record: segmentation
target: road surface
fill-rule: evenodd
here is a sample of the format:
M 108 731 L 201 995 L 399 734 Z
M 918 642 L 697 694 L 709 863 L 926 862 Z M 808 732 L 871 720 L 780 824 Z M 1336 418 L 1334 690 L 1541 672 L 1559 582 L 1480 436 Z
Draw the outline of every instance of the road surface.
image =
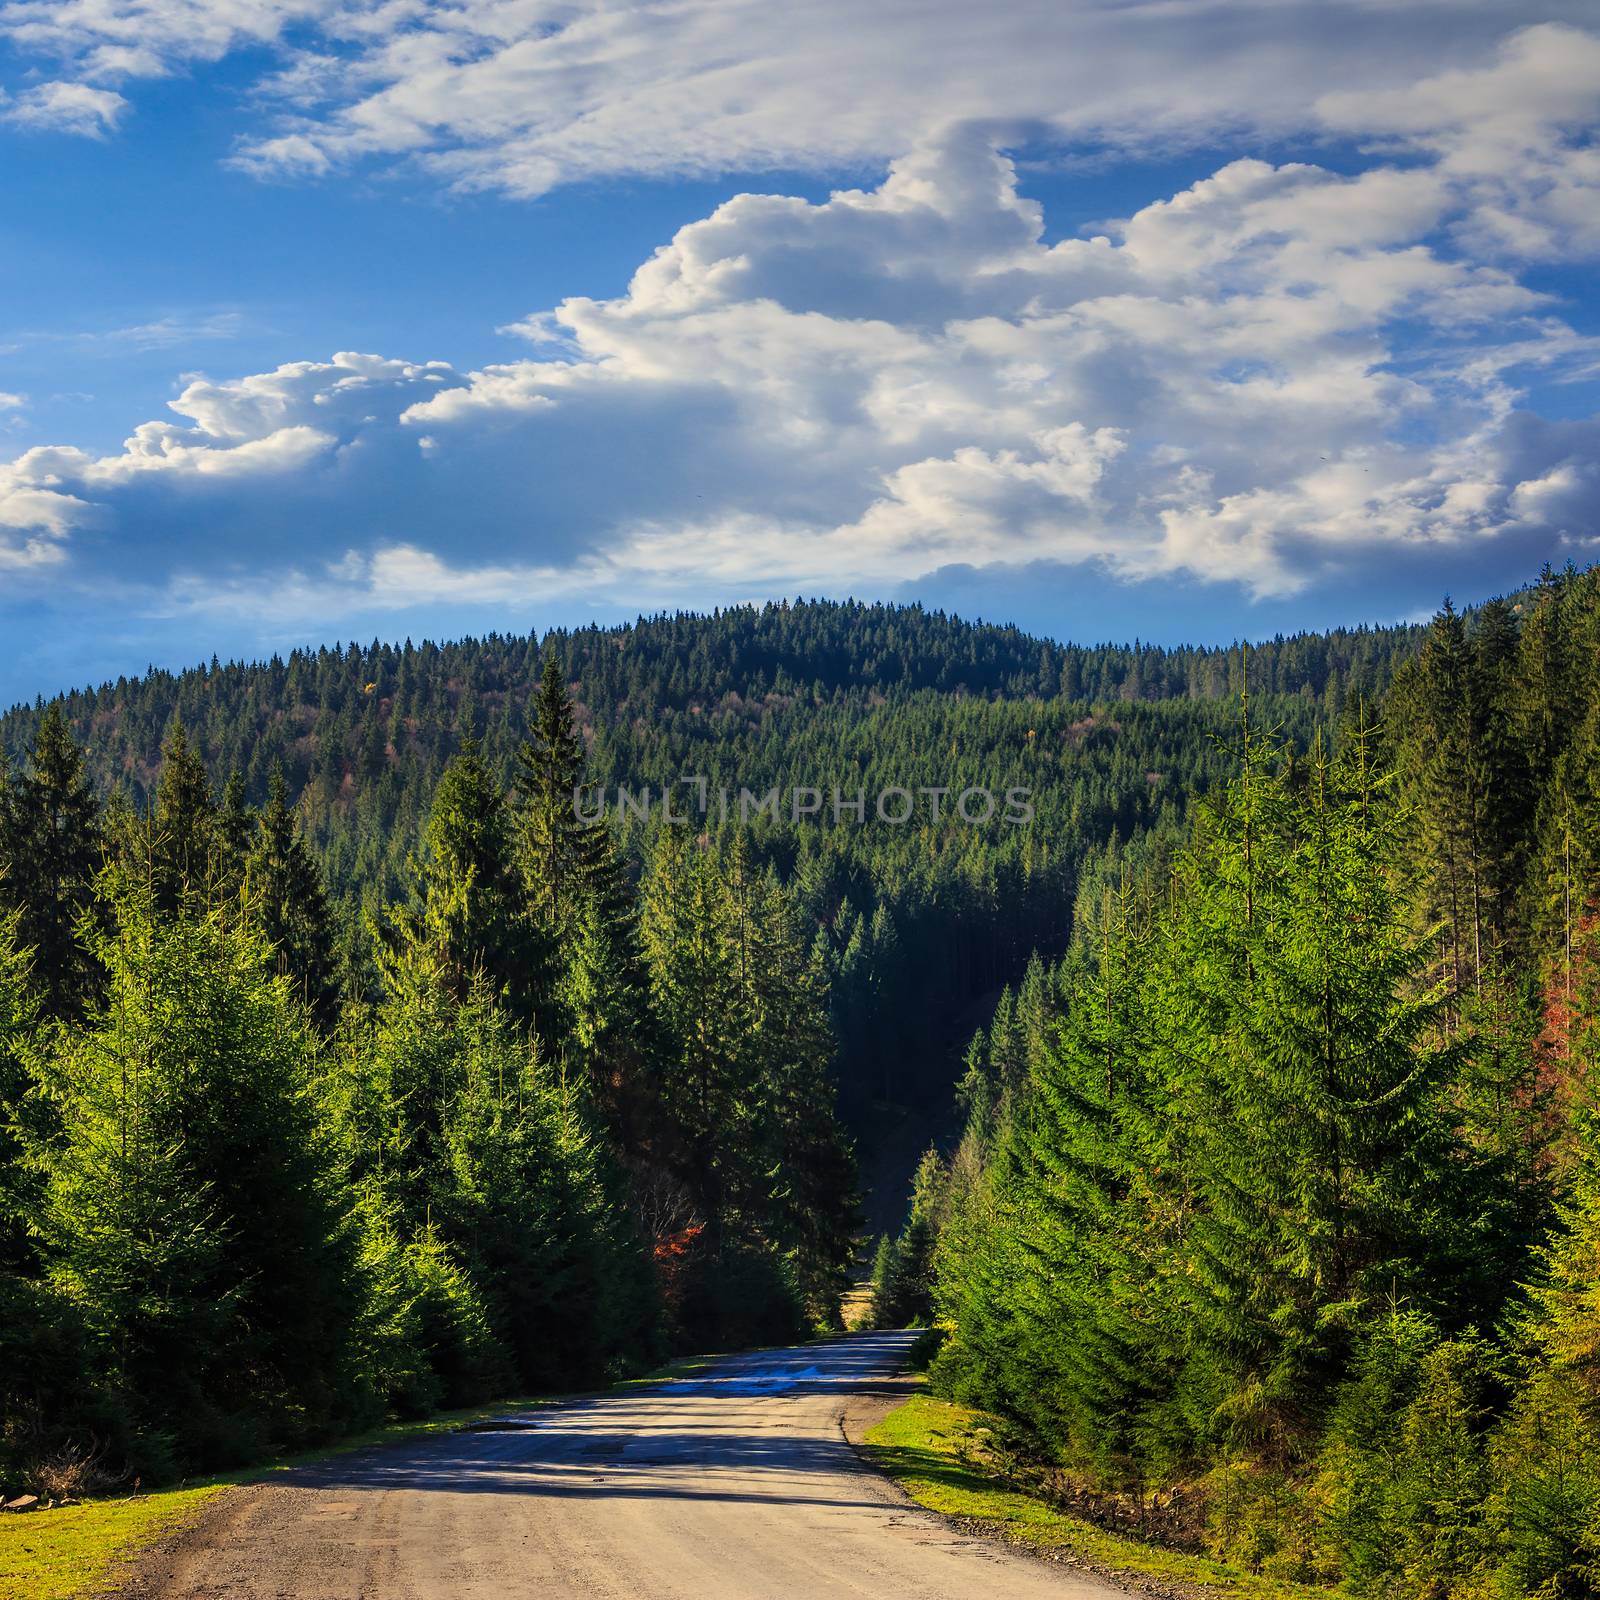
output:
M 218 1498 L 191 1529 L 148 1555 L 127 1592 L 151 1600 L 782 1600 L 968 1600 L 1116 1600 L 1126 1594 L 1104 1582 L 961 1533 L 918 1507 L 856 1456 L 841 1428 L 848 1408 L 858 1420 L 890 1403 L 912 1334 L 880 1333 L 733 1357 L 677 1380 L 504 1416 L 491 1426 L 339 1457 Z

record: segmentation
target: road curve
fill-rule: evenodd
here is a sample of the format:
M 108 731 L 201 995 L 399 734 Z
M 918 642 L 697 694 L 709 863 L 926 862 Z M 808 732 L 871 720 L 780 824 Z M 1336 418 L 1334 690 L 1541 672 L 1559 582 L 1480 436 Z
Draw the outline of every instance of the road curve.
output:
M 189 1531 L 148 1555 L 125 1592 L 154 1600 L 702 1600 L 957 1600 L 991 1596 L 1019 1600 L 1112 1600 L 1126 1591 L 961 1533 L 909 1503 L 891 1483 L 863 1465 L 842 1434 L 844 1411 L 894 1392 L 911 1334 L 880 1333 L 728 1358 L 692 1376 L 505 1416 L 488 1431 L 465 1431 L 348 1455 L 222 1496 Z

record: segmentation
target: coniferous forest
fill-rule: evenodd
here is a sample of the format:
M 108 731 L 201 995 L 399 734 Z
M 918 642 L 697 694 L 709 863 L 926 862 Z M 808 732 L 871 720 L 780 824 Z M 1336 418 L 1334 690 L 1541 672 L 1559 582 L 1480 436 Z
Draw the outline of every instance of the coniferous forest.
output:
M 1417 626 L 1299 636 L 1231 650 L 1070 647 L 911 608 L 804 603 L 443 646 L 356 646 L 119 681 L 0 717 L 0 1477 L 86 1451 L 153 1480 L 258 1458 L 393 1417 L 637 1372 L 670 1352 L 778 1342 L 839 1326 L 883 1129 L 900 1115 L 965 1118 L 917 1167 L 904 1228 L 877 1249 L 872 1316 L 936 1327 L 935 1387 L 995 1415 L 1025 1472 L 1093 1518 L 1281 1576 L 1390 1596 L 1587 1595 L 1600 1568 L 1600 572 L 1566 571 L 1511 597 Z M 573 790 L 685 786 L 718 790 L 1028 791 L 1028 825 L 918 812 L 903 826 L 835 813 L 574 811 Z
M 1464 617 L 1446 606 L 1382 696 L 1348 705 L 1305 744 L 1252 698 L 1229 733 L 1230 773 L 1176 829 L 1155 829 L 1083 863 L 1069 948 L 1057 961 L 1035 960 L 970 1044 L 959 1090 L 967 1125 L 954 1149 L 924 1157 L 904 1231 L 878 1251 L 874 1306 L 880 1322 L 930 1318 L 945 1335 L 932 1368 L 935 1387 L 1004 1417 L 1039 1481 L 1097 1520 L 1279 1576 L 1387 1596 L 1580 1596 L 1600 1587 L 1600 1032 L 1600 574 L 1567 572 Z

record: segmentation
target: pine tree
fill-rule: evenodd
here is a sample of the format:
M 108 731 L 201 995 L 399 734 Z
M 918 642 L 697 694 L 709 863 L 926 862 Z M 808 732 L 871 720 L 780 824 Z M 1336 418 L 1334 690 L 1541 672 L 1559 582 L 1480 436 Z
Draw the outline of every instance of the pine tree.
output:
M 624 1152 L 643 1153 L 651 1144 L 659 1111 L 659 1093 L 652 1064 L 648 982 L 632 904 L 599 892 L 586 895 L 579 903 L 564 944 L 557 1000 L 564 1027 L 565 1047 L 590 1086 L 596 1104 Z
M 339 1119 L 356 1183 L 377 1193 L 373 1208 L 388 1235 L 423 1258 L 401 1267 L 400 1278 L 426 1267 L 436 1329 L 429 1359 L 435 1381 L 448 1394 L 480 1399 L 494 1381 L 548 1386 L 592 1381 L 650 1352 L 655 1310 L 644 1258 L 627 1222 L 618 1178 L 598 1140 L 581 1089 L 563 1083 L 480 977 L 457 999 L 452 974 L 427 946 L 411 946 L 393 966 L 389 988 L 370 1034 L 355 1036 L 344 1070 Z
M 337 1020 L 340 999 L 331 915 L 319 871 L 289 805 L 282 764 L 273 767 L 268 796 L 246 858 L 249 885 L 256 902 L 261 925 L 273 949 L 275 970 L 289 978 L 296 992 L 325 1030 Z
M 220 832 L 220 816 L 202 760 L 191 745 L 183 723 L 178 721 L 162 747 L 162 765 L 151 813 L 135 845 L 142 868 L 148 875 L 156 911 L 170 914 L 182 906 L 193 908 L 218 904 L 226 889 L 226 864 Z
M 520 749 L 517 760 L 517 819 L 523 866 L 527 878 L 532 912 L 536 922 L 558 940 L 565 932 L 586 892 L 585 873 L 593 855 L 589 829 L 576 814 L 577 793 L 583 770 L 583 759 L 559 658 L 553 651 L 546 654 L 540 686 L 533 706 L 530 738 Z
M 1180 1242 L 1189 1216 L 1164 1155 L 1165 1085 L 1153 1070 L 1148 983 L 1152 944 L 1126 880 L 1105 886 L 1092 936 L 1064 975 L 1066 1018 L 1027 1052 L 1026 1078 L 1004 1093 L 997 1080 L 1018 1052 L 1013 1041 L 990 1053 L 986 1096 L 973 1096 L 972 1153 L 957 1152 L 955 1175 L 974 1159 L 980 1141 L 989 1146 L 989 1170 L 954 1187 L 939 1248 L 937 1300 L 956 1316 L 958 1337 L 940 1362 L 946 1376 L 975 1394 L 1004 1400 L 1061 1456 L 1108 1467 L 1138 1449 L 1159 1453 L 1172 1426 L 1158 1417 L 1182 1366 L 1174 1307 Z
M 570 1049 L 584 1064 L 598 1102 L 623 1144 L 636 1147 L 646 1136 L 642 1124 L 655 1095 L 644 1068 L 648 978 L 639 941 L 636 908 L 616 845 L 603 819 L 586 823 L 577 815 L 577 796 L 583 773 L 583 755 L 558 655 L 548 652 L 533 712 L 533 734 L 519 750 L 516 811 L 519 854 L 532 919 L 555 947 L 558 966 L 554 1009 L 546 1030 L 557 1053 Z
M 405 945 L 429 947 L 442 966 L 458 1000 L 465 998 L 479 974 L 486 979 L 518 1020 L 530 1025 L 543 1013 L 552 991 L 551 954 L 548 937 L 532 924 L 524 901 L 505 798 L 492 779 L 477 742 L 468 739 L 445 771 L 434 795 L 422 859 L 412 866 L 412 906 L 392 924 Z
M 284 983 L 264 976 L 268 953 L 259 933 L 220 914 L 156 916 L 148 888 L 123 878 L 112 884 L 114 928 L 94 943 L 108 977 L 108 1004 L 80 1029 L 56 1036 L 40 1060 L 40 1082 L 59 1119 L 59 1133 L 30 1152 L 47 1179 L 40 1225 L 56 1282 L 82 1304 L 148 1429 L 168 1432 L 195 1466 L 249 1458 L 263 1449 L 321 1437 L 359 1417 L 366 1399 L 352 1362 L 357 1299 L 352 1239 L 343 1219 L 335 1169 L 316 1114 L 313 1040 Z
M 235 769 L 225 784 L 216 822 L 215 859 L 215 891 L 221 899 L 235 898 L 243 884 L 247 860 L 257 831 L 258 820 L 253 808 L 247 803 L 244 775 Z
M 1472 656 L 1468 683 L 1478 768 L 1481 775 L 1479 800 L 1486 915 L 1491 926 L 1497 974 L 1527 956 L 1524 893 L 1537 809 L 1537 785 L 1520 737 L 1517 672 L 1520 638 L 1517 613 L 1509 602 L 1496 598 L 1478 609 L 1471 634 Z
M 455 1242 L 494 1311 L 495 1324 L 524 1385 L 533 1388 L 593 1382 L 640 1350 L 641 1318 L 618 1314 L 631 1291 L 643 1306 L 643 1257 L 620 1221 L 618 1191 L 579 1093 L 559 1084 L 535 1050 L 516 1040 L 510 1021 L 479 992 L 468 999 L 456 1021 L 461 1076 L 444 1130 L 448 1185 L 440 1194 L 436 1213 L 442 1235 Z
M 33 981 L 38 986 L 44 1015 L 60 1019 L 79 1018 L 98 995 L 99 972 L 78 937 L 77 924 L 94 909 L 93 883 L 102 862 L 101 811 L 88 780 L 82 753 L 73 741 L 59 707 L 53 704 L 41 716 L 28 769 L 9 785 L 0 782 L 0 912 L 9 911 L 17 917 L 16 940 L 32 954 Z
M 827 1028 L 826 984 L 808 952 L 796 908 L 770 873 L 752 882 L 741 851 L 734 864 L 736 902 L 734 934 L 740 945 L 743 1078 L 759 1119 L 759 1149 L 766 1168 L 760 1179 L 762 1221 L 789 1255 L 810 1313 L 820 1323 L 837 1326 L 840 1298 L 849 1281 L 859 1217 L 855 1160 L 835 1113 L 831 1070 L 835 1046 Z
M 661 1030 L 663 1103 L 682 1134 L 689 1155 L 687 1177 L 712 1218 L 747 1200 L 752 1187 L 753 1107 L 742 1078 L 741 1045 L 745 1030 L 740 975 L 732 932 L 731 902 L 709 853 L 684 842 L 675 829 L 661 833 L 644 886 L 642 931 L 650 972 L 653 1008 Z
M 17 1128 L 29 1113 L 23 1102 L 32 1081 L 27 1052 L 38 1018 L 38 1002 L 32 985 L 30 955 L 19 946 L 20 912 L 0 912 L 0 1273 L 36 1270 L 37 1254 L 28 1233 L 28 1221 L 37 1211 L 34 1176 L 24 1169 Z
M 932 1316 L 934 1255 L 947 1188 L 947 1172 L 935 1149 L 930 1147 L 920 1158 L 912 1183 L 907 1223 L 892 1244 L 885 1238 L 874 1264 L 872 1313 L 873 1325 L 888 1328 L 927 1323 Z
M 1460 1048 L 1435 1045 L 1443 997 L 1417 988 L 1426 946 L 1407 929 L 1393 874 L 1397 837 L 1362 737 L 1336 767 L 1314 749 L 1305 795 L 1294 797 L 1270 771 L 1271 749 L 1248 750 L 1240 780 L 1210 815 L 1183 875 L 1183 907 L 1164 954 L 1160 1007 L 1167 1015 L 1175 1139 L 1169 1159 L 1180 1160 L 1203 1199 L 1184 1249 L 1196 1268 L 1195 1329 L 1237 1386 L 1234 1421 L 1248 1435 L 1280 1442 L 1343 1355 L 1342 1333 L 1370 1297 L 1398 1283 L 1431 1298 L 1448 1290 L 1439 1258 L 1465 1243 L 1449 1207 L 1463 1197 L 1440 1190 L 1430 1173 L 1449 1169 L 1439 1086 L 1456 1068 Z
M 1433 621 L 1427 642 L 1400 689 L 1406 735 L 1400 753 L 1401 769 L 1420 822 L 1414 844 L 1415 871 L 1431 891 L 1421 908 L 1427 925 L 1443 920 L 1448 940 L 1448 973 L 1456 995 L 1479 991 L 1485 956 L 1484 762 L 1473 718 L 1473 665 L 1463 620 L 1448 601 Z

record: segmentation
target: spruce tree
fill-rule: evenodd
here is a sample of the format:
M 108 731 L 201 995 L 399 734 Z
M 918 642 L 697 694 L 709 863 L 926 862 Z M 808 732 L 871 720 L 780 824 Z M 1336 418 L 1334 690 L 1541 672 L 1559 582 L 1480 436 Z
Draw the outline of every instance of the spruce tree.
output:
M 551 950 L 547 933 L 533 924 L 525 903 L 505 797 L 492 778 L 477 741 L 467 739 L 444 772 L 434 794 L 422 859 L 412 863 L 412 904 L 392 924 L 404 945 L 428 947 L 439 961 L 457 998 L 464 999 L 480 974 L 524 1026 L 536 1022 L 548 1005 L 552 991 Z
M 273 768 L 267 799 L 246 858 L 249 884 L 263 929 L 273 948 L 275 970 L 289 978 L 296 991 L 325 1030 L 338 1019 L 339 995 L 332 919 L 320 874 L 289 803 L 282 764 Z
M 765 1170 L 760 1179 L 762 1221 L 793 1261 L 801 1291 L 815 1320 L 837 1326 L 840 1298 L 848 1283 L 859 1219 L 855 1158 L 835 1114 L 832 1070 L 834 1043 L 827 1028 L 826 985 L 806 946 L 796 908 L 770 873 L 750 882 L 748 863 L 741 857 L 733 867 L 744 892 L 736 890 L 735 937 L 741 941 L 741 960 L 744 1078 L 759 1121 L 756 1135 Z
M 1235 1425 L 1280 1443 L 1344 1353 L 1348 1329 L 1363 1303 L 1398 1284 L 1432 1300 L 1455 1289 L 1442 1261 L 1465 1244 L 1453 1204 L 1471 1214 L 1478 1197 L 1440 1190 L 1431 1173 L 1448 1167 L 1450 1135 L 1438 1092 L 1459 1061 L 1459 1047 L 1438 1045 L 1443 995 L 1419 988 L 1425 942 L 1408 930 L 1394 875 L 1397 837 L 1364 737 L 1335 765 L 1314 749 L 1304 795 L 1292 795 L 1274 774 L 1271 747 L 1247 750 L 1240 779 L 1209 812 L 1198 843 L 1181 872 L 1183 900 L 1164 957 L 1156 1005 L 1163 1016 L 1174 1128 L 1169 1160 L 1180 1161 L 1203 1200 L 1184 1248 L 1194 1268 L 1196 1331 L 1236 1392 Z
M 315 1098 L 314 1045 L 303 1015 L 282 981 L 266 977 L 267 951 L 258 931 L 215 913 L 157 916 L 147 886 L 124 877 L 112 882 L 114 930 L 95 939 L 95 953 L 108 974 L 108 1005 L 78 1029 L 55 1036 L 40 1058 L 40 1081 L 59 1121 L 59 1132 L 29 1152 L 46 1174 L 40 1227 L 56 1282 L 84 1306 L 122 1383 L 135 1397 L 144 1427 L 173 1436 L 184 1459 L 198 1467 L 245 1459 L 265 1449 L 316 1439 L 359 1417 L 366 1398 L 352 1362 L 358 1303 L 354 1251 Z
M 519 751 L 517 761 L 517 817 L 519 840 L 533 917 L 556 940 L 564 934 L 586 892 L 585 873 L 593 852 L 588 829 L 575 813 L 576 794 L 583 770 L 583 759 L 559 658 L 552 650 L 546 654 L 540 685 L 532 710 L 530 736 Z
M 0 912 L 0 1272 L 36 1270 L 37 1253 L 28 1234 L 29 1219 L 37 1213 L 34 1175 L 24 1169 L 18 1129 L 31 1110 L 23 1102 L 33 1079 L 28 1064 L 29 1048 L 38 1018 L 38 1001 L 33 987 L 29 954 L 18 945 L 19 912 Z
M 87 777 L 82 753 L 73 740 L 59 706 L 52 703 L 41 716 L 28 767 L 11 784 L 0 784 L 0 909 L 17 916 L 15 935 L 21 948 L 31 951 L 33 977 L 46 1017 L 78 1019 L 97 996 L 100 974 L 76 932 L 80 919 L 94 912 L 93 882 L 103 860 L 100 808 Z
M 215 888 L 219 898 L 231 898 L 237 895 L 243 884 L 247 860 L 257 831 L 258 821 L 255 811 L 247 802 L 244 775 L 236 769 L 230 775 L 224 789 L 216 820 L 215 858 Z
M 519 853 L 531 918 L 556 950 L 555 1004 L 545 1030 L 558 1054 L 569 1050 L 584 1066 L 598 1102 L 614 1132 L 627 1146 L 641 1142 L 654 1091 L 645 1074 L 648 986 L 633 895 L 614 840 L 603 819 L 584 823 L 577 814 L 576 800 L 583 773 L 583 756 L 558 655 L 549 651 L 535 702 L 531 736 L 519 750 L 515 815 Z
M 138 856 L 152 888 L 155 910 L 170 914 L 182 906 L 194 909 L 220 903 L 226 892 L 227 867 L 220 830 L 220 813 L 201 758 L 191 744 L 183 722 L 178 721 L 162 747 L 162 765 L 149 818 L 139 831 Z
M 1430 890 L 1421 907 L 1425 926 L 1442 920 L 1447 940 L 1447 973 L 1455 995 L 1478 992 L 1484 963 L 1486 872 L 1483 845 L 1484 769 L 1473 716 L 1472 658 L 1462 617 L 1447 600 L 1431 626 L 1429 637 L 1400 690 L 1405 735 L 1399 755 L 1408 794 L 1419 821 L 1411 855 L 1419 878 Z
M 358 1035 L 343 1075 L 340 1120 L 356 1183 L 378 1195 L 372 1208 L 388 1234 L 423 1257 L 403 1265 L 402 1279 L 426 1268 L 436 1330 L 429 1360 L 436 1382 L 449 1394 L 480 1399 L 494 1381 L 549 1386 L 589 1382 L 649 1352 L 655 1313 L 643 1256 L 627 1222 L 618 1182 L 580 1087 L 563 1082 L 480 976 L 458 999 L 452 974 L 427 946 L 411 946 L 391 970 L 389 988 L 369 1035 Z
M 633 906 L 601 893 L 589 893 L 579 902 L 563 943 L 557 1000 L 564 1031 L 564 1048 L 589 1085 L 596 1105 L 622 1150 L 643 1154 L 653 1142 L 659 1110 L 659 1091 L 652 1058 L 652 1027 L 647 976 Z
M 754 1109 L 744 1077 L 741 1045 L 745 1029 L 739 960 L 733 939 L 731 902 L 709 852 L 685 842 L 674 828 L 660 834 L 644 887 L 641 929 L 649 965 L 653 1008 L 661 1030 L 663 1105 L 681 1133 L 687 1156 L 686 1176 L 710 1217 L 720 1220 L 725 1209 L 747 1202 L 753 1183 Z

